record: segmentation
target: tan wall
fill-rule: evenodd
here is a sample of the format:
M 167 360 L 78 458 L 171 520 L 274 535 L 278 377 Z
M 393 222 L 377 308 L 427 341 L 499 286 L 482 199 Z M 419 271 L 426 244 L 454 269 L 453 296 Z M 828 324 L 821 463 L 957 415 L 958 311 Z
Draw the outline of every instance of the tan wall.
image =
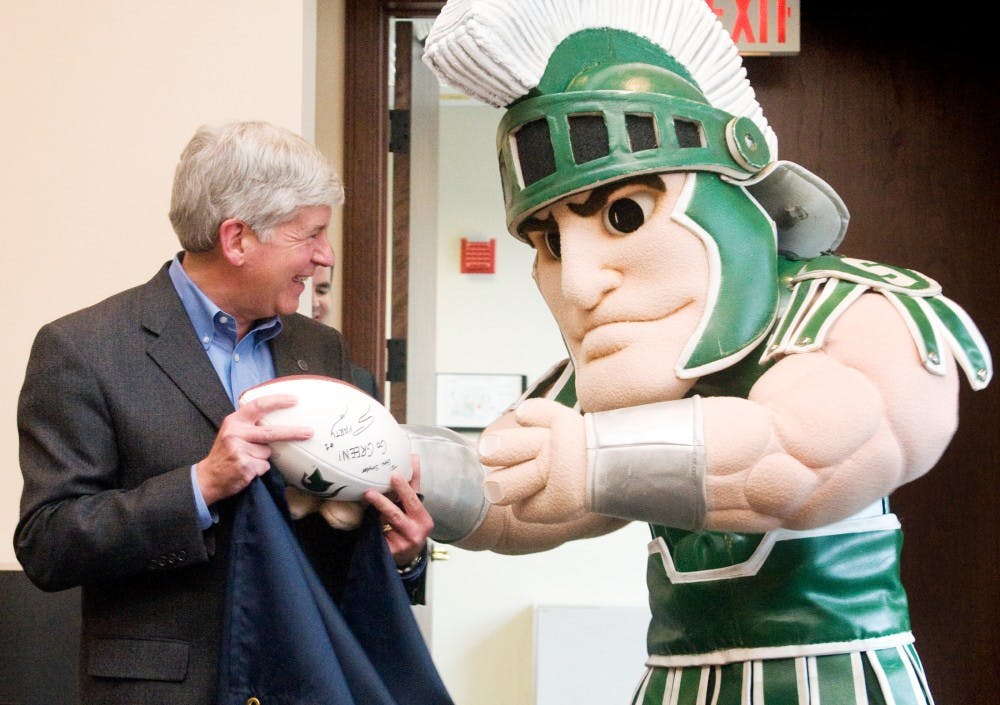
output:
M 317 0 L 316 89 L 315 142 L 331 161 L 339 173 L 343 174 L 344 58 L 344 0 Z M 341 219 L 336 214 L 330 224 L 330 237 L 337 260 L 333 272 L 333 292 L 339 292 L 343 288 L 340 264 L 342 237 Z M 341 297 L 333 297 L 329 322 L 336 327 L 341 328 Z
M 0 565 L 15 562 L 10 538 L 16 523 L 21 482 L 17 459 L 16 402 L 33 336 L 42 323 L 148 279 L 178 248 L 167 218 L 172 171 L 182 147 L 199 124 L 234 119 L 266 119 L 304 133 L 313 130 L 317 0 L 235 0 L 151 2 L 96 0 L 85 3 L 39 3 L 28 0 L 5 0 L 0 7 L 0 128 L 4 146 L 0 169 L 5 248 L 0 298 L 6 318 L 0 400 Z M 325 86 L 322 110 L 336 112 L 328 102 L 340 92 L 335 84 Z M 319 0 L 326 16 L 342 11 L 342 0 Z M 323 132 L 327 148 L 340 150 L 340 137 Z

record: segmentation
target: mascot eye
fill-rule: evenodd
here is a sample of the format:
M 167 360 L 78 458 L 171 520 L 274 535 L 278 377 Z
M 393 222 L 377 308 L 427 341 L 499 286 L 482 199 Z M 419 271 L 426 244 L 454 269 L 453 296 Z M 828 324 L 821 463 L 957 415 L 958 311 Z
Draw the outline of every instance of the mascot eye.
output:
M 639 229 L 646 221 L 653 210 L 656 200 L 653 194 L 640 192 L 631 194 L 627 197 L 617 199 L 610 203 L 603 212 L 604 226 L 610 231 L 625 234 L 631 233 Z
M 549 252 L 555 260 L 561 260 L 561 245 L 560 234 L 558 230 L 550 230 L 544 234 L 544 241 Z

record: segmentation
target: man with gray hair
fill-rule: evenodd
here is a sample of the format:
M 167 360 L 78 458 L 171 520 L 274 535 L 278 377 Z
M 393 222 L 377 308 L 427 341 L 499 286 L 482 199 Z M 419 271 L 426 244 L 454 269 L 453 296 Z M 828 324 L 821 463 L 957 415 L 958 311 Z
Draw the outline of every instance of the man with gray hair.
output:
M 434 523 L 416 495 L 419 474 L 410 482 L 393 478 L 394 501 L 376 493 L 359 528 L 337 531 L 317 514 L 291 521 L 281 478 L 269 465 L 271 442 L 309 438 L 309 428 L 257 424 L 266 413 L 295 404 L 294 396 L 272 395 L 235 408 L 243 390 L 278 376 L 307 373 L 348 379 L 349 359 L 342 333 L 297 313 L 300 297 L 315 269 L 334 264 L 327 229 L 333 208 L 343 202 L 343 186 L 318 149 L 290 131 L 264 122 L 237 122 L 199 129 L 179 157 L 169 216 L 183 249 L 148 282 L 43 326 L 34 342 L 19 402 L 20 463 L 25 483 L 13 546 L 26 574 L 43 591 L 82 586 L 81 697 L 86 704 L 164 702 L 198 705 L 256 702 L 333 702 L 337 692 L 365 693 L 364 702 L 392 704 L 414 691 L 418 702 L 448 702 L 446 695 L 424 695 L 420 689 L 444 693 L 413 623 L 406 588 L 419 584 L 426 541 Z M 409 646 L 399 649 L 421 681 L 416 685 L 390 669 L 370 637 L 371 620 Z M 384 534 L 380 527 L 389 520 L 395 530 Z

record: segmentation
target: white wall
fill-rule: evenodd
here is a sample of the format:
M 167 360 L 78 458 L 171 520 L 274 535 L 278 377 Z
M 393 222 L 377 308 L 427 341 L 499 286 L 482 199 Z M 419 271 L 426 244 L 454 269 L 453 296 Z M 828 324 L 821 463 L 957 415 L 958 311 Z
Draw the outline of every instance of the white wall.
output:
M 437 289 L 438 303 L 438 371 L 524 373 L 532 381 L 567 354 L 554 321 L 530 276 L 535 250 L 512 237 L 506 230 L 504 208 L 493 138 L 503 110 L 469 102 L 444 100 L 440 113 L 440 153 L 439 176 L 441 184 L 438 206 L 439 236 Z M 473 240 L 496 239 L 496 274 L 461 274 L 460 269 L 460 244 L 463 237 Z
M 14 562 L 11 536 L 16 523 L 21 482 L 17 460 L 16 403 L 32 339 L 42 323 L 148 279 L 179 248 L 167 218 L 173 170 L 180 151 L 199 124 L 234 119 L 266 119 L 299 131 L 311 129 L 314 103 L 314 67 L 315 0 L 234 0 L 150 2 L 94 0 L 84 3 L 40 3 L 33 0 L 4 0 L 0 5 L 0 134 L 4 134 L 0 179 L 4 232 L 4 275 L 0 280 L 0 301 L 5 315 L 4 362 L 0 379 L 0 527 L 0 565 Z
M 566 354 L 555 323 L 530 276 L 534 250 L 507 234 L 493 139 L 502 111 L 482 105 L 444 100 L 439 112 L 437 312 L 437 371 L 442 372 L 516 372 L 535 379 Z M 448 547 L 449 560 L 433 562 L 429 588 L 432 611 L 432 653 L 451 694 L 459 705 L 533 705 L 534 668 L 532 614 L 538 605 L 646 605 L 645 572 L 648 529 L 644 524 L 633 524 L 609 536 L 570 543 L 545 553 L 523 556 L 507 556 Z M 488 275 L 459 273 L 460 238 L 497 239 L 496 274 Z M 591 648 L 581 643 L 570 643 L 565 657 L 574 658 L 570 650 Z M 643 666 L 639 658 L 631 675 L 637 682 Z M 628 633 L 639 640 L 638 651 L 644 650 L 643 634 Z M 581 663 L 588 662 L 585 651 L 578 654 Z M 574 674 L 582 681 L 588 674 Z

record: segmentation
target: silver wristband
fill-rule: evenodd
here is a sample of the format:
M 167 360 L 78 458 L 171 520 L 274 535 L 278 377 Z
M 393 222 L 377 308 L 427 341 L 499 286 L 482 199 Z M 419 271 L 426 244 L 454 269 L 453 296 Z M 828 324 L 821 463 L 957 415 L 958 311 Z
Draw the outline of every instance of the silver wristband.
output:
M 584 414 L 588 453 L 588 495 L 592 511 L 609 516 L 686 529 L 700 529 L 704 527 L 706 512 L 704 441 L 700 397 L 650 404 L 602 412 Z
M 421 472 L 420 489 L 424 504 L 434 521 L 434 528 L 430 537 L 443 543 L 453 543 L 466 537 L 479 527 L 486 515 L 489 506 L 483 493 L 485 471 L 471 442 L 459 434 L 446 428 L 433 426 L 402 425 L 410 439 L 412 452 L 419 456 Z

